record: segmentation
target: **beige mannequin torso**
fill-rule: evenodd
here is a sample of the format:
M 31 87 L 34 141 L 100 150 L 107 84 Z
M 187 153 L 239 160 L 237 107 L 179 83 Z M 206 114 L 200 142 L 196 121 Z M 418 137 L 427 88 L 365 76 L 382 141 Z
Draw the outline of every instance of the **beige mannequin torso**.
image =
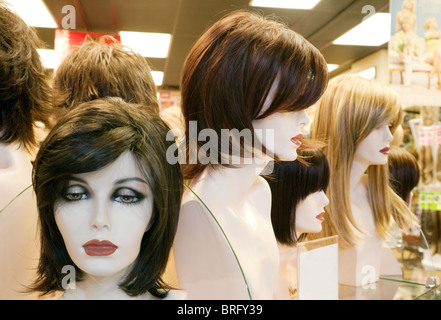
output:
M 340 249 L 339 254 L 339 282 L 346 285 L 359 286 L 364 285 L 378 281 L 380 273 L 381 251 L 383 241 L 377 235 L 374 217 L 368 199 L 368 194 L 366 184 L 366 176 L 363 176 L 361 182 L 351 193 L 351 208 L 354 219 L 357 225 L 364 233 L 354 229 L 355 233 L 359 239 L 357 241 L 355 246 L 347 249 Z
M 229 244 L 216 222 L 202 203 L 189 189 L 185 191 L 180 214 L 179 224 L 174 246 L 174 256 L 179 284 L 188 294 L 188 299 L 249 299 L 251 294 L 252 299 L 272 299 L 279 265 L 278 250 L 270 219 L 271 197 L 269 186 L 264 179 L 259 177 L 254 166 L 249 166 L 242 168 L 227 168 L 215 171 L 206 169 L 200 177 L 189 186 L 205 204 L 216 218 L 228 239 Z M 242 276 L 242 270 L 248 284 L 249 292 Z M 239 261 L 242 269 L 237 265 L 236 256 Z M 236 258 L 230 247 L 229 242 L 235 252 Z
M 39 238 L 37 232 L 37 211 L 34 193 L 31 184 L 32 165 L 29 156 L 25 151 L 14 144 L 0 144 L 0 191 L 1 195 L 0 201 L 0 241 L 3 245 L 0 251 L 0 299 L 36 299 L 38 294 L 26 294 L 22 293 L 34 278 L 35 269 L 38 265 L 39 253 Z

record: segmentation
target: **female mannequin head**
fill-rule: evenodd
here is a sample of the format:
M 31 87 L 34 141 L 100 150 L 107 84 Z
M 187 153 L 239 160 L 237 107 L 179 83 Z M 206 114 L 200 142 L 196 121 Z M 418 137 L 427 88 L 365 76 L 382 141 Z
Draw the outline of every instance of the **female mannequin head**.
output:
M 323 219 L 324 208 L 329 202 L 325 194 L 329 181 L 329 168 L 327 160 L 324 154 L 320 149 L 310 150 L 304 150 L 300 148 L 297 150 L 299 159 L 303 161 L 282 161 L 274 163 L 274 172 L 269 176 L 264 176 L 268 183 L 271 189 L 272 198 L 271 217 L 273 228 L 278 242 L 285 245 L 294 246 L 307 233 L 316 233 L 321 231 L 321 226 Z
M 81 103 L 96 99 L 115 96 L 119 97 L 128 102 L 142 104 L 154 111 L 159 113 L 159 108 L 157 100 L 157 89 L 152 77 L 150 67 L 146 59 L 109 36 L 105 36 L 97 40 L 89 38 L 80 46 L 74 49 L 72 53 L 64 59 L 56 71 L 53 84 L 54 88 L 55 106 L 68 109 Z
M 37 49 L 41 47 L 41 43 L 34 29 L 30 27 L 15 13 L 9 9 L 4 1 L 0 1 L 0 89 L 0 143 L 17 143 L 24 147 L 27 151 L 31 151 L 37 144 L 33 126 L 36 121 L 43 123 L 47 128 L 51 127 L 52 110 L 50 100 L 50 86 L 39 56 Z
M 217 134 L 219 147 L 221 145 L 221 129 L 254 132 L 255 124 L 267 130 L 266 123 L 256 122 L 276 113 L 284 112 L 285 120 L 289 121 L 289 112 L 300 111 L 300 116 L 290 120 L 296 122 L 296 128 L 290 130 L 288 141 L 297 136 L 300 132 L 297 126 L 301 126 L 308 121 L 302 113 L 321 96 L 327 84 L 328 74 L 326 62 L 320 52 L 301 36 L 283 24 L 246 11 L 236 11 L 218 21 L 203 34 L 190 51 L 184 65 L 181 85 L 182 93 L 182 108 L 186 126 L 186 151 L 188 157 L 197 154 L 205 142 L 190 143 L 191 121 L 195 121 L 199 132 L 205 129 L 213 130 Z M 199 175 L 205 168 L 197 158 L 195 164 L 184 166 L 184 177 L 193 178 Z M 241 157 L 252 142 L 240 140 Z M 296 158 L 295 149 L 290 154 L 290 161 Z M 210 165 L 221 164 L 221 159 L 215 163 Z M 279 133 L 275 132 L 275 142 Z M 219 158 L 223 154 L 219 148 Z M 277 156 L 278 150 L 274 150 Z
M 377 230 L 380 236 L 385 237 L 390 229 L 392 217 L 399 226 L 408 225 L 412 220 L 411 215 L 389 187 L 388 181 L 387 154 L 389 145 L 393 139 L 392 134 L 401 122 L 402 111 L 397 94 L 387 87 L 374 80 L 369 80 L 353 75 L 346 74 L 337 77 L 330 82 L 327 90 L 318 103 L 314 122 L 311 127 L 311 137 L 327 143 L 324 150 L 329 162 L 331 176 L 328 196 L 330 200 L 329 211 L 329 219 L 325 220 L 324 227 L 325 235 L 339 234 L 339 243 L 343 246 L 352 244 L 355 236 L 350 225 L 356 225 L 352 215 L 350 201 L 350 182 L 351 172 L 354 162 L 359 163 L 367 169 L 369 201 L 374 214 Z
M 50 133 L 37 154 L 34 169 L 34 186 L 39 210 L 42 250 L 35 289 L 45 293 L 62 289 L 62 269 L 66 264 L 75 266 L 77 282 L 89 275 L 108 276 L 123 272 L 118 286 L 129 296 L 138 296 L 148 292 L 157 297 L 165 297 L 167 287 L 161 279 L 175 234 L 182 191 L 182 176 L 179 166 L 167 163 L 166 150 L 173 143 L 165 140 L 169 128 L 155 113 L 142 105 L 129 104 L 115 97 L 81 104 L 66 113 Z M 87 246 L 86 241 L 108 240 L 118 247 L 114 255 L 115 248 Z

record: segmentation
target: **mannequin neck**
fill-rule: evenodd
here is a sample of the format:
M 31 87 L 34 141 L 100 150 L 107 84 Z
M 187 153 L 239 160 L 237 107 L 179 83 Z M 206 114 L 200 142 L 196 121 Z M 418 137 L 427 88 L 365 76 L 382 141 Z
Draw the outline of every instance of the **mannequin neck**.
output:
M 61 299 L 66 300 L 124 300 L 137 299 L 126 294 L 118 285 L 126 271 L 124 270 L 117 274 L 109 276 L 97 276 L 86 274 L 82 281 L 76 282 L 75 289 L 67 289 Z
M 360 161 L 354 159 L 352 163 L 350 174 L 350 188 L 351 196 L 357 189 L 358 191 L 359 187 L 364 187 L 364 180 L 363 178 L 365 173 L 369 166 L 369 165 Z
M 255 161 L 251 164 L 241 165 L 237 167 L 223 167 L 214 169 L 212 168 L 207 168 L 201 177 L 201 180 L 210 179 L 215 185 L 216 189 L 226 191 L 216 195 L 217 198 L 221 198 L 228 200 L 228 203 L 241 203 L 255 183 L 260 176 L 260 174 L 265 168 L 268 163 L 271 159 L 259 159 L 259 161 Z

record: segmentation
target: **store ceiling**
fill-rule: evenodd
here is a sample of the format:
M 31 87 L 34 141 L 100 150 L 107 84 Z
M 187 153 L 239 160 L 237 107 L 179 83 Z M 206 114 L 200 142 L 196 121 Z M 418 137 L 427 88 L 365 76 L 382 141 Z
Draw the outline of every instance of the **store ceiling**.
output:
M 200 35 L 213 23 L 229 12 L 238 9 L 250 8 L 261 11 L 265 14 L 274 14 L 281 18 L 294 30 L 301 34 L 319 49 L 325 57 L 328 63 L 341 65 L 331 75 L 337 74 L 350 67 L 351 63 L 387 46 L 377 47 L 341 46 L 333 45 L 332 41 L 359 23 L 367 15 L 361 11 L 366 4 L 374 7 L 376 12 L 389 12 L 389 0 L 323 0 L 312 10 L 298 10 L 248 7 L 250 0 L 43 0 L 60 28 L 63 16 L 62 9 L 64 5 L 73 5 L 76 9 L 76 30 L 83 31 L 116 33 L 120 31 L 130 31 L 168 33 L 173 35 L 168 57 L 164 59 L 154 58 L 148 58 L 154 70 L 164 72 L 162 88 L 179 88 L 181 69 L 187 54 L 191 47 Z M 54 29 L 38 28 L 38 32 L 49 48 L 54 48 Z

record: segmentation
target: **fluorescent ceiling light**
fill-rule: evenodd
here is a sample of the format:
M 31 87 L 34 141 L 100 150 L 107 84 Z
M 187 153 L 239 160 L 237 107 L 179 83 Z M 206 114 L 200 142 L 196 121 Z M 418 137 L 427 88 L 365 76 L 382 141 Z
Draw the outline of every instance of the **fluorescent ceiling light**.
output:
M 151 71 L 152 76 L 155 84 L 157 85 L 155 86 L 160 86 L 162 85 L 164 73 L 160 71 Z
M 312 9 L 315 5 L 321 1 L 322 0 L 252 0 L 249 5 L 251 6 L 260 7 L 282 8 L 287 9 L 298 9 L 305 10 Z
M 334 41 L 333 43 L 337 45 L 369 46 L 379 46 L 389 41 L 390 37 L 391 21 L 391 17 L 390 13 L 377 13 L 369 18 L 365 20 L 361 23 Z
M 41 0 L 7 0 L 13 10 L 30 26 L 37 27 L 52 28 L 56 28 L 58 27 L 55 21 L 45 5 Z
M 55 50 L 43 49 L 37 49 L 38 52 L 40 56 L 43 66 L 48 69 L 56 69 L 58 65 L 58 61 L 57 54 Z
M 357 73 L 360 76 L 367 79 L 375 79 L 376 77 L 376 68 L 377 67 L 373 66 Z
M 126 31 L 120 31 L 121 43 L 122 43 L 130 48 L 134 51 L 145 57 L 160 58 L 166 58 L 168 54 L 170 44 L 171 36 L 170 34 L 160 33 L 129 32 Z
M 340 66 L 336 64 L 327 64 L 328 68 L 329 73 L 330 72 L 338 68 Z

